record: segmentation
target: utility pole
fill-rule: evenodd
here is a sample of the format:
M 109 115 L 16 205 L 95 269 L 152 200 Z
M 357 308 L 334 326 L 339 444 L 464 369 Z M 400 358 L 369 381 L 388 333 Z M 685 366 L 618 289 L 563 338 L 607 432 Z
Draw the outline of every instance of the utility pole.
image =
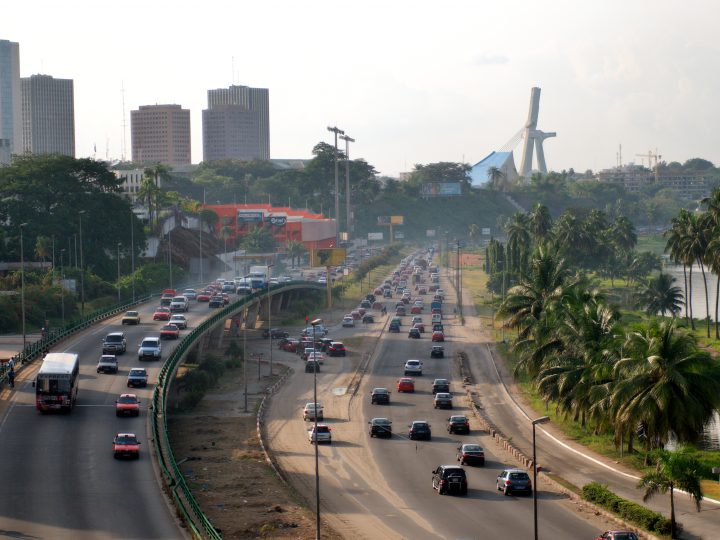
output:
M 327 127 L 327 130 L 334 133 L 334 169 L 335 191 L 334 195 L 336 228 L 336 236 L 335 247 L 339 247 L 339 228 L 340 224 L 339 213 L 339 182 L 338 159 L 338 149 L 337 147 L 338 135 L 343 135 L 344 131 L 336 127 Z
M 346 142 L 346 188 L 345 186 L 346 194 L 346 229 L 348 237 L 348 241 L 350 240 L 352 227 L 351 206 L 350 172 L 349 143 L 356 140 L 347 135 L 343 135 L 339 137 Z

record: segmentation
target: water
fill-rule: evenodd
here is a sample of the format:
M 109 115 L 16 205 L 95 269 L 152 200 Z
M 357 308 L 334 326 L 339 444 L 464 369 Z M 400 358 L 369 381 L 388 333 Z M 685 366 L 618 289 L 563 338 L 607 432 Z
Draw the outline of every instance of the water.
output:
M 705 319 L 707 312 L 705 301 L 705 292 L 702 273 L 699 267 L 693 266 L 692 285 L 693 290 L 692 301 L 693 314 L 695 319 Z M 720 450 L 720 414 L 716 410 L 701 436 L 698 446 L 706 450 Z M 708 296 L 711 320 L 714 321 L 716 292 L 717 286 L 717 276 L 706 269 L 706 275 L 708 290 Z M 679 265 L 667 265 L 663 270 L 677 279 L 675 285 L 681 288 L 684 295 L 684 286 L 683 267 Z M 684 305 L 679 317 L 684 317 Z M 711 335 L 714 336 L 714 328 L 711 328 Z

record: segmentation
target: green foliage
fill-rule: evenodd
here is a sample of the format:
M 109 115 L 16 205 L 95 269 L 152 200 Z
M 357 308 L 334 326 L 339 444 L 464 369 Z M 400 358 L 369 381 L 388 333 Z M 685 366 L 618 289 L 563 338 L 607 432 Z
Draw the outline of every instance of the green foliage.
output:
M 614 513 L 620 517 L 652 533 L 663 535 L 668 535 L 670 532 L 670 520 L 666 518 L 661 514 L 628 500 L 621 498 L 608 489 L 607 486 L 592 482 L 582 487 L 582 496 L 585 500 L 602 507 Z
M 180 388 L 182 391 L 182 396 L 179 401 L 178 407 L 182 410 L 191 410 L 198 405 L 208 390 L 216 386 L 219 380 L 222 376 L 227 366 L 225 362 L 213 354 L 207 354 L 203 360 L 197 368 L 188 370 L 180 380 Z

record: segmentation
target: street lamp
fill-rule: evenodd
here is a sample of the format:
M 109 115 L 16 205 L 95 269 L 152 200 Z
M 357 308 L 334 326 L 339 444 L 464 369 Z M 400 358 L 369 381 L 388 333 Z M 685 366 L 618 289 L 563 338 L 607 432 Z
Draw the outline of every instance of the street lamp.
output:
M 60 260 L 61 272 L 60 276 L 61 296 L 61 306 L 62 326 L 65 327 L 65 319 L 64 296 L 64 254 L 66 251 L 64 248 L 60 250 Z
M 23 346 L 23 361 L 24 359 L 26 344 L 26 324 L 25 307 L 24 284 L 25 283 L 24 276 L 24 253 L 23 230 L 27 223 L 22 223 L 20 226 L 20 244 L 21 266 L 21 306 L 22 324 Z
M 317 363 L 313 370 L 313 398 L 315 406 L 314 423 L 315 449 L 315 477 L 316 499 L 316 540 L 320 540 L 320 503 L 319 480 L 319 454 L 317 436 L 318 411 L 317 396 Z M 322 319 L 314 319 L 311 323 L 313 330 L 313 360 L 317 362 L 315 351 L 316 347 L 316 326 L 322 323 Z
M 117 286 L 118 304 L 122 303 L 121 302 L 120 281 L 120 250 L 121 244 L 119 241 L 117 244 Z
M 78 212 L 79 216 L 79 230 L 80 252 L 80 266 L 81 296 L 81 316 L 84 317 L 84 306 L 85 302 L 84 291 L 84 263 L 83 252 L 82 229 L 82 215 L 86 213 L 85 209 Z
M 172 290 L 173 285 L 172 280 L 172 252 L 171 237 L 171 233 L 172 229 L 168 229 L 168 251 L 169 273 L 169 285 Z
M 346 228 L 349 242 L 352 227 L 351 208 L 350 171 L 349 146 L 349 142 L 354 142 L 356 140 L 347 135 L 341 135 L 340 138 L 346 142 L 346 214 Z
M 334 133 L 334 169 L 335 191 L 334 197 L 335 207 L 336 233 L 335 247 L 338 247 L 339 243 L 339 227 L 340 223 L 339 216 L 339 183 L 338 174 L 339 176 L 338 167 L 338 149 L 337 145 L 338 135 L 344 135 L 344 131 L 336 127 L 327 127 L 327 130 Z
M 131 208 L 130 216 L 131 224 L 130 232 L 131 230 L 131 265 L 132 287 L 132 297 L 133 303 L 135 300 L 135 276 L 134 253 L 134 213 Z
M 244 412 L 248 412 L 248 403 L 247 392 L 248 388 L 247 369 L 247 364 L 248 356 L 247 358 L 246 337 L 246 327 L 247 321 L 248 309 L 246 306 L 243 310 L 243 368 L 244 390 Z
M 538 540 L 537 510 L 537 475 L 536 452 L 536 431 L 535 426 L 538 424 L 543 424 L 549 422 L 550 418 L 547 416 L 543 416 L 532 421 L 533 435 L 533 504 L 534 526 L 534 539 Z
M 269 342 L 270 344 L 269 351 L 270 378 L 273 374 L 273 347 L 272 338 L 271 317 L 271 313 L 272 301 L 270 293 L 270 280 L 271 268 L 275 265 L 270 263 L 267 267 L 267 273 L 266 278 L 267 288 L 268 318 L 268 322 Z

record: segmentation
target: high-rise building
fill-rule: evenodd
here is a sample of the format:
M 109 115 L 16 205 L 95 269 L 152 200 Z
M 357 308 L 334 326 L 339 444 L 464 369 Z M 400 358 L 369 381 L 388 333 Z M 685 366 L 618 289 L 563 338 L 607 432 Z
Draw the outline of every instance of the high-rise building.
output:
M 57 79 L 48 75 L 32 75 L 31 77 L 21 78 L 22 98 L 22 139 L 23 151 L 35 154 L 51 154 L 56 153 L 75 157 L 74 98 L 73 79 Z
M 5 40 L 0 40 L 0 164 L 9 163 L 11 154 L 22 152 L 22 105 L 19 60 L 19 44 Z
M 131 111 L 132 161 L 140 163 L 153 163 L 157 162 L 169 165 L 191 164 L 191 156 L 190 111 L 174 104 L 150 105 L 140 106 L 138 110 Z
M 203 160 L 208 161 L 228 159 L 245 160 L 270 158 L 269 122 L 269 89 L 252 88 L 245 86 L 232 85 L 228 88 L 208 90 L 208 109 L 203 111 Z

